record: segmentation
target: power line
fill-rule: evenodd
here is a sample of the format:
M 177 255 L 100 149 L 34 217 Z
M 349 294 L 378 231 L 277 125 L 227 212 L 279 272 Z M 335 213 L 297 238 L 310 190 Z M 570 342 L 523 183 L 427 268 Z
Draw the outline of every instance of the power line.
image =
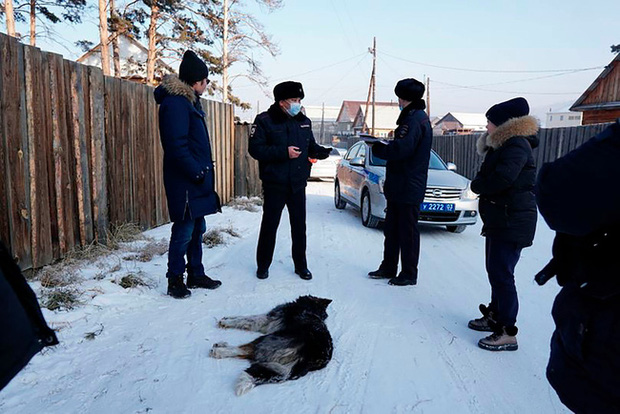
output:
M 586 68 L 572 69 L 539 70 L 503 70 L 481 69 L 464 68 L 444 66 L 425 63 L 406 59 L 383 52 L 378 52 L 389 57 L 406 62 L 423 66 L 431 67 L 450 70 L 471 72 L 488 73 L 551 73 L 564 72 L 585 71 L 590 70 L 601 69 L 606 66 L 599 66 Z
M 469 89 L 489 92 L 504 93 L 524 95 L 577 95 L 582 92 L 534 92 L 512 91 L 506 91 L 490 89 L 482 88 L 474 86 L 469 86 L 459 85 L 433 80 L 433 83 L 464 89 Z

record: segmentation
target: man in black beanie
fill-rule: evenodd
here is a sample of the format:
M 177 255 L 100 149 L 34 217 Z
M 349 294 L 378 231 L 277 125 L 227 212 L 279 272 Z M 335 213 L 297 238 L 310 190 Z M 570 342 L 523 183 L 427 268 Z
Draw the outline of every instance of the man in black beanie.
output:
M 268 270 L 272 262 L 278 226 L 284 206 L 287 207 L 290 219 L 292 242 L 292 256 L 295 271 L 302 279 L 310 280 L 312 275 L 308 268 L 306 257 L 306 218 L 305 189 L 310 172 L 311 163 L 308 158 L 326 159 L 332 148 L 322 147 L 316 143 L 312 133 L 311 122 L 301 111 L 301 100 L 305 96 L 301 82 L 287 81 L 274 86 L 275 103 L 266 111 L 257 116 L 252 127 L 249 142 L 249 154 L 259 162 L 259 172 L 262 183 L 264 200 L 263 213 L 257 249 L 257 278 L 264 279 L 268 277 Z
M 417 284 L 420 243 L 418 224 L 420 208 L 425 193 L 432 140 L 432 129 L 427 115 L 424 110 L 426 106 L 422 97 L 426 88 L 422 83 L 414 79 L 403 79 L 396 84 L 395 93 L 398 97 L 401 114 L 396 122 L 398 126 L 394 133 L 394 138 L 388 145 L 380 144 L 373 144 L 372 149 L 374 156 L 387 160 L 384 192 L 387 202 L 386 217 L 384 227 L 384 247 L 383 260 L 378 270 L 369 273 L 369 277 L 376 279 L 389 279 L 389 284 L 397 286 L 413 285 Z M 397 275 L 399 256 L 401 261 L 401 272 Z
M 202 261 L 202 236 L 206 230 L 204 216 L 221 211 L 219 198 L 215 190 L 215 178 L 209 136 L 205 121 L 205 115 L 200 103 L 200 97 L 206 89 L 209 82 L 207 65 L 193 52 L 188 50 L 184 55 L 179 70 L 179 76 L 168 75 L 154 92 L 156 101 L 160 105 L 159 110 L 160 137 L 164 151 L 163 173 L 170 218 L 173 223 L 168 254 L 168 269 L 167 273 L 168 285 L 167 294 L 175 298 L 186 298 L 192 293 L 187 288 L 198 288 L 215 289 L 221 285 L 220 281 L 211 279 L 206 275 Z M 184 271 L 187 270 L 187 285 L 183 281 Z M 187 266 L 185 261 L 187 255 Z
M 522 249 L 532 244 L 536 227 L 537 213 L 533 190 L 535 181 L 536 169 L 532 151 L 538 144 L 538 124 L 535 118 L 529 116 L 529 106 L 525 98 L 519 97 L 492 106 L 486 113 L 488 132 L 477 140 L 477 152 L 485 158 L 471 185 L 471 190 L 479 195 L 479 212 L 483 223 L 482 234 L 485 238 L 485 264 L 491 289 L 491 300 L 489 305 L 478 305 L 483 317 L 469 321 L 468 326 L 472 330 L 493 332 L 488 336 L 477 342 L 481 348 L 494 351 L 518 350 L 516 335 L 518 331 L 516 324 L 518 309 L 518 300 L 514 277 L 514 271 Z

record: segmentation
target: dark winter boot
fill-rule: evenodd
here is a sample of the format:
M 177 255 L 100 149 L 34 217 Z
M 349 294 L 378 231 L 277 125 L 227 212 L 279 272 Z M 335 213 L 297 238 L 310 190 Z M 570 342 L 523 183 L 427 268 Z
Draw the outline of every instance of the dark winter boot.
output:
M 198 288 L 211 289 L 215 289 L 221 286 L 222 282 L 218 280 L 214 280 L 209 277 L 205 275 L 199 276 L 188 275 L 187 280 L 187 288 Z
M 178 275 L 174 276 L 168 276 L 168 285 L 167 294 L 175 298 L 180 299 L 189 297 L 191 295 L 191 291 L 189 291 L 183 281 L 183 275 Z
M 518 330 L 516 326 L 509 327 L 498 327 L 494 333 L 480 340 L 478 344 L 480 348 L 492 351 L 514 351 L 518 349 L 516 337 Z
M 266 279 L 269 277 L 269 273 L 268 269 L 263 270 L 261 269 L 257 269 L 256 274 L 257 278 L 260 279 Z
M 399 286 L 416 285 L 417 283 L 417 278 L 416 278 L 412 276 L 401 272 L 398 276 L 393 278 L 389 280 L 388 284 L 391 285 L 395 286 Z
M 380 268 L 376 270 L 368 273 L 368 276 L 372 279 L 391 279 L 395 277 L 396 277 L 396 273 L 394 270 L 393 272 L 387 271 L 379 267 Z
M 494 313 L 486 306 L 480 303 L 479 309 L 483 315 L 483 317 L 476 319 L 471 320 L 467 323 L 469 328 L 477 331 L 491 332 L 493 331 L 493 327 L 496 322 Z
M 295 273 L 302 279 L 307 280 L 311 280 L 312 278 L 312 274 L 307 268 L 305 269 L 295 269 Z

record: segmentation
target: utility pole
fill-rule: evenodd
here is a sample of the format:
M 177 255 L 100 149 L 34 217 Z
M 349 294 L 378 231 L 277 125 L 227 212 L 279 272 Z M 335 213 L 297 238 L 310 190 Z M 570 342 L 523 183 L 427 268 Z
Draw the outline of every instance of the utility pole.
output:
M 371 135 L 375 136 L 374 135 L 375 131 L 375 101 L 376 81 L 375 77 L 376 67 L 376 37 L 373 37 L 373 47 L 369 48 L 369 52 L 373 55 L 373 66 L 369 88 L 368 96 L 365 107 L 364 116 L 362 126 L 362 131 L 367 131 L 368 129 L 366 126 L 366 121 L 368 117 L 368 109 L 370 101 L 372 95 L 372 124 Z
M 430 119 L 430 110 L 431 112 L 430 105 L 430 77 L 427 77 L 426 80 L 426 105 L 427 115 Z
M 14 12 L 13 0 L 5 0 L 5 13 L 6 19 L 7 33 L 9 36 L 16 37 Z
M 324 144 L 324 102 L 322 105 L 322 113 L 320 129 L 320 141 L 318 141 L 322 144 Z

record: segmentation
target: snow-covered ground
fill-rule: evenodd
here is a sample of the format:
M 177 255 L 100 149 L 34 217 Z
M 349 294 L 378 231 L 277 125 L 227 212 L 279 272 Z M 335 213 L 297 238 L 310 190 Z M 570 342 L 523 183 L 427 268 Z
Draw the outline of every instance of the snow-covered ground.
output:
M 484 335 L 466 328 L 468 319 L 479 316 L 477 306 L 489 301 L 489 288 L 484 268 L 484 239 L 479 236 L 480 224 L 458 235 L 433 227 L 422 227 L 419 285 L 412 287 L 393 287 L 365 276 L 381 262 L 383 236 L 381 231 L 362 227 L 358 212 L 349 207 L 342 211 L 333 208 L 332 183 L 310 182 L 307 192 L 308 262 L 315 279 L 306 282 L 293 274 L 288 216 L 284 213 L 269 279 L 259 281 L 255 276 L 255 250 L 261 213 L 225 208 L 223 214 L 208 217 L 207 228 L 231 226 L 241 237 L 230 237 L 227 245 L 205 250 L 204 261 L 208 274 L 223 281 L 223 286 L 215 291 L 194 290 L 190 299 L 176 300 L 165 295 L 166 256 L 158 256 L 148 263 L 122 261 L 122 269 L 98 281 L 94 276 L 102 270 L 94 264 L 82 267 L 84 305 L 70 311 L 44 311 L 48 323 L 57 330 L 61 344 L 38 355 L 0 394 L 0 413 L 405 413 L 567 413 L 546 380 L 545 371 L 553 325 L 550 310 L 559 286 L 553 281 L 541 288 L 533 282 L 533 276 L 548 260 L 553 234 L 540 220 L 534 247 L 525 250 L 515 272 L 520 301 L 518 351 L 494 353 L 477 348 L 477 341 Z M 234 382 L 248 365 L 247 361 L 209 358 L 209 350 L 214 342 L 246 343 L 259 334 L 217 328 L 216 321 L 223 316 L 258 314 L 306 293 L 333 299 L 327 323 L 334 340 L 334 357 L 326 368 L 292 382 L 260 386 L 240 398 L 234 395 Z M 141 270 L 153 281 L 154 288 L 125 289 L 111 282 L 126 273 Z M 149 237 L 160 239 L 169 237 L 169 224 L 145 233 Z M 84 338 L 90 332 L 98 332 L 92 340 Z

